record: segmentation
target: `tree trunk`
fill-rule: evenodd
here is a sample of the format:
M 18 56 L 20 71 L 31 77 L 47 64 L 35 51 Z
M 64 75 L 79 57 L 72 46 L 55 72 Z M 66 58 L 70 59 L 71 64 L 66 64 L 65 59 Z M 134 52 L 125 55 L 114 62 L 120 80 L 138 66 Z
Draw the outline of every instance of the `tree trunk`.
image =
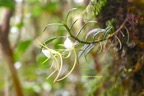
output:
M 114 24 L 115 30 L 119 28 L 126 18 L 128 18 L 127 22 L 126 23 L 121 30 L 121 32 L 126 36 L 124 37 L 123 38 L 121 33 L 117 34 L 118 38 L 121 40 L 122 44 L 122 49 L 118 50 L 118 65 L 117 64 L 113 64 L 112 70 L 109 71 L 111 75 L 114 72 L 116 72 L 115 76 L 114 74 L 115 77 L 120 76 L 120 79 L 122 83 L 118 86 L 122 86 L 124 88 L 125 92 L 122 96 L 143 96 L 144 94 L 143 90 L 144 88 L 144 10 L 144 4 L 143 0 L 107 0 L 107 4 L 106 5 L 102 10 L 100 15 L 99 13 L 98 20 L 101 24 L 102 22 L 103 27 L 107 26 L 105 25 L 106 21 L 110 20 L 114 18 L 118 21 Z M 128 35 L 127 33 L 129 33 L 130 39 L 131 40 L 127 41 Z M 119 44 L 114 45 L 118 48 L 119 46 Z M 114 67 L 114 66 L 118 66 L 118 67 Z
M 10 25 L 10 19 L 12 15 L 13 11 L 9 9 L 7 9 L 6 12 L 4 20 L 0 26 L 0 41 L 2 49 L 4 59 L 6 60 L 9 65 L 9 69 L 11 73 L 11 77 L 13 81 L 14 87 L 16 92 L 16 96 L 23 96 L 22 89 L 21 90 L 20 82 L 17 75 L 16 68 L 14 67 L 14 63 L 13 52 L 10 46 L 9 38 L 8 37 L 10 27 L 9 23 Z

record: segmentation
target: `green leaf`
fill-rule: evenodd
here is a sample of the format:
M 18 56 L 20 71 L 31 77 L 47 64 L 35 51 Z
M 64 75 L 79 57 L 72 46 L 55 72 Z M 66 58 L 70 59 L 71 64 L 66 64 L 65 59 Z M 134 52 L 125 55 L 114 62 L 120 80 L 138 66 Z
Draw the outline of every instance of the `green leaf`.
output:
M 35 17 L 40 15 L 41 14 L 43 10 L 41 6 L 36 6 L 32 11 L 32 15 Z
M 61 36 L 57 36 L 59 37 L 54 37 L 47 40 L 46 40 L 44 44 L 48 44 L 56 39 L 61 38 L 63 37 Z
M 64 22 L 66 24 L 68 20 L 68 18 L 71 12 L 77 9 L 78 8 L 71 8 L 73 9 L 69 10 L 66 16 L 66 18 Z
M 80 58 L 85 51 L 89 46 L 89 44 L 85 44 L 81 49 L 81 50 L 78 54 L 78 58 Z
M 17 28 L 20 29 L 24 26 L 23 22 L 19 22 L 21 23 L 16 24 Z
M 65 36 L 56 36 L 58 37 L 54 37 L 47 40 L 42 44 L 45 45 L 46 45 L 57 39 L 63 38 Z M 56 46 L 60 43 L 57 43 L 62 41 L 60 40 L 56 43 L 55 43 L 54 47 L 57 48 L 59 46 Z M 43 46 L 42 45 L 40 49 L 42 50 Z
M 86 41 L 88 37 L 92 34 L 94 34 L 93 37 L 94 40 L 95 35 L 99 33 L 104 31 L 104 29 L 96 28 L 97 29 L 93 29 L 88 32 L 85 38 Z
M 56 41 L 54 45 L 54 48 L 57 49 L 62 48 L 60 47 L 63 47 L 58 45 L 63 44 L 63 40 L 61 39 L 60 39 Z
M 95 21 L 89 21 L 83 25 L 81 29 L 80 29 L 76 35 L 76 38 L 78 36 L 85 27 L 87 24 L 92 23 L 98 23 Z
M 106 30 L 104 29 L 99 29 L 97 30 L 96 30 L 93 36 L 93 40 L 95 39 L 95 35 L 96 36 L 100 33 L 102 33 Z
M 47 28 L 49 26 L 65 26 L 61 23 L 54 23 L 46 25 L 43 31 L 44 32 Z
M 104 33 L 103 38 L 104 40 L 111 31 L 112 27 L 110 27 L 106 28 L 106 31 Z
M 20 42 L 18 46 L 17 51 L 18 52 L 21 54 L 25 52 L 27 50 L 31 43 L 31 40 L 27 40 L 27 41 Z
M 78 20 L 83 19 L 81 18 L 77 19 L 72 23 L 72 25 L 70 27 L 70 29 L 71 31 L 74 25 Z
M 36 59 L 38 64 L 42 64 L 47 58 L 47 57 L 43 55 L 39 55 Z
M 54 12 L 55 10 L 55 13 L 57 9 L 58 11 L 59 6 L 58 8 L 58 3 L 56 2 L 51 2 L 47 3 L 45 6 L 42 6 L 42 9 L 45 10 L 52 12 Z
M 84 56 L 85 54 L 85 59 L 87 55 L 95 46 L 95 44 L 90 44 L 90 45 L 85 52 Z
M 28 40 L 20 42 L 17 48 L 14 52 L 14 57 L 15 61 L 19 60 L 19 59 L 24 52 L 28 49 L 32 42 L 30 41 L 32 40 Z
M 14 0 L 0 0 L 0 8 L 1 6 L 4 7 L 2 6 L 7 7 L 11 9 L 14 9 L 15 7 L 15 5 Z

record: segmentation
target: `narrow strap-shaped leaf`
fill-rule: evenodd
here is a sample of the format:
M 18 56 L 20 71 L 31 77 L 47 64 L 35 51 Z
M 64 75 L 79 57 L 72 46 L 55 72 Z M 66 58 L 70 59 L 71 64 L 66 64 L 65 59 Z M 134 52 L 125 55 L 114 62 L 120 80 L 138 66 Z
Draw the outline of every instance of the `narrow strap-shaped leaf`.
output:
M 74 25 L 78 20 L 82 19 L 84 18 L 80 18 L 78 19 L 77 19 L 74 21 L 70 27 L 70 29 L 71 31 Z
M 44 44 L 48 44 L 56 39 L 60 38 L 62 37 L 55 37 L 51 38 L 45 41 Z
M 73 9 L 69 10 L 66 16 L 66 20 L 65 18 L 64 22 L 66 24 L 68 20 L 68 18 L 71 12 L 77 9 L 78 8 L 71 8 Z
M 94 34 L 93 37 L 94 40 L 94 36 L 97 32 L 97 34 L 100 32 L 104 31 L 104 29 L 96 28 L 97 29 L 90 30 L 87 34 L 85 38 L 86 41 L 88 37 L 92 34 Z
M 103 39 L 105 39 L 107 35 L 107 34 L 111 32 L 112 27 L 110 27 L 106 28 L 106 31 L 104 32 Z
M 92 23 L 98 23 L 95 21 L 89 21 L 83 25 L 76 35 L 76 38 L 78 36 L 85 27 L 87 24 Z
M 74 25 L 79 19 L 76 19 L 72 24 L 70 27 L 70 31 L 72 29 Z
M 90 45 L 85 52 L 85 55 L 84 53 L 86 59 L 87 54 L 95 47 L 95 44 L 92 43 L 91 45 L 90 43 Z
M 40 49 L 42 50 L 44 48 L 48 50 L 50 49 L 44 44 L 43 44 L 38 40 L 36 40 L 38 44 L 39 44 L 41 48 Z
M 87 48 L 88 48 L 89 44 L 85 44 L 81 49 L 81 50 L 78 54 L 78 60 L 80 58 Z
M 104 31 L 100 31 L 96 33 L 93 35 L 93 40 L 95 40 L 95 37 L 100 33 L 104 33 Z
M 88 37 L 92 34 L 97 32 L 97 30 L 101 29 L 99 28 L 95 29 L 93 29 L 88 32 L 85 38 L 86 41 Z
M 61 23 L 53 23 L 46 25 L 43 31 L 43 32 L 48 28 L 46 27 L 53 26 L 63 26 L 63 24 Z

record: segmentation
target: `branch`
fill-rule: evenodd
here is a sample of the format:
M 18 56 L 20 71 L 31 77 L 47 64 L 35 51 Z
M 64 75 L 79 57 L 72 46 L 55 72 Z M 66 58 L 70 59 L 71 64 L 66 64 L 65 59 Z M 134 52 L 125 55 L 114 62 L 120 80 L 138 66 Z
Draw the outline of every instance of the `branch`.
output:
M 67 30 L 70 36 L 71 37 L 80 43 L 88 44 L 101 42 L 102 41 L 106 39 L 104 39 L 96 41 L 85 41 L 81 40 L 72 34 L 69 28 L 65 23 L 64 26 Z
M 11 48 L 10 43 L 8 37 L 10 26 L 10 20 L 12 16 L 13 10 L 7 9 L 6 10 L 5 17 L 1 25 L 0 26 L 0 42 L 2 46 L 0 47 L 2 47 L 2 51 L 5 58 L 4 58 L 7 62 L 9 65 L 9 69 L 11 73 L 12 81 L 13 79 L 14 87 L 16 92 L 16 96 L 23 96 L 23 94 L 21 88 L 20 82 L 17 75 L 17 72 L 14 66 L 14 62 L 13 51 Z
M 95 41 L 85 41 L 81 40 L 72 34 L 70 28 L 65 24 L 63 24 L 64 26 L 67 30 L 70 36 L 71 37 L 80 43 L 89 44 L 93 44 L 91 43 L 95 44 L 93 43 L 98 43 L 109 39 L 120 32 L 121 28 L 122 29 L 129 18 L 126 17 L 126 18 L 119 28 L 112 34 L 108 37 L 104 39 L 102 39 Z
M 2 35 L 6 36 L 7 38 L 8 36 L 10 25 L 9 26 L 10 19 L 12 16 L 12 12 L 13 14 L 12 10 L 8 9 L 7 8 L 5 15 L 5 17 L 1 25 L 1 29 Z

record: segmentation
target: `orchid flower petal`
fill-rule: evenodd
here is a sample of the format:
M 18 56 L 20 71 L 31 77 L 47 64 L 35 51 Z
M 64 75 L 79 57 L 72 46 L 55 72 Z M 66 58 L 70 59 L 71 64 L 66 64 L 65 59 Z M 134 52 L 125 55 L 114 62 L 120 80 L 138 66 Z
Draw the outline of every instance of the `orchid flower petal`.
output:
M 51 58 L 51 56 L 50 51 L 46 49 L 42 49 L 43 54 L 47 57 L 50 58 Z
M 67 38 L 64 43 L 65 48 L 70 49 L 72 49 L 73 48 L 73 44 L 69 38 L 67 36 Z

